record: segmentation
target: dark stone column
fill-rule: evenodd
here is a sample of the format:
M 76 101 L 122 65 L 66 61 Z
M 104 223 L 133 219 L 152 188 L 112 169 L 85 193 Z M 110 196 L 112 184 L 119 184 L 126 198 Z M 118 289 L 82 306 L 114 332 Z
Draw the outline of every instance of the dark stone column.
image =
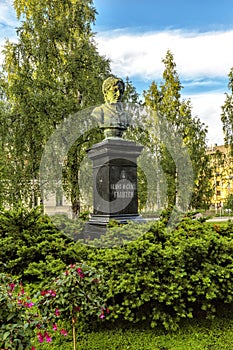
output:
M 137 171 L 137 158 L 140 154 L 143 148 L 132 141 L 125 140 L 121 138 L 107 138 L 101 142 L 94 145 L 88 152 L 88 156 L 93 162 L 93 181 L 94 186 L 93 199 L 93 205 L 94 209 L 91 218 L 87 224 L 84 232 L 92 238 L 96 237 L 105 232 L 110 219 L 114 219 L 121 223 L 126 223 L 131 220 L 138 221 L 142 221 L 141 217 L 138 213 Z

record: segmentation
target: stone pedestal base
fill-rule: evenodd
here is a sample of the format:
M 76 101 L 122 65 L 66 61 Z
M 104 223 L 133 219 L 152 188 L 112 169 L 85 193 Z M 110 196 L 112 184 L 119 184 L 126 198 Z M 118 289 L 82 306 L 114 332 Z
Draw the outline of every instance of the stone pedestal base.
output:
M 137 158 L 140 154 L 143 147 L 132 141 L 125 140 L 120 138 L 108 138 L 95 145 L 88 151 L 88 157 L 93 161 L 93 183 L 94 187 L 93 198 L 93 204 L 94 210 L 91 218 L 87 224 L 85 230 L 85 236 L 92 239 L 105 233 L 110 220 L 115 220 L 120 224 L 125 224 L 130 221 L 135 221 L 142 222 L 142 218 L 138 213 L 137 171 Z

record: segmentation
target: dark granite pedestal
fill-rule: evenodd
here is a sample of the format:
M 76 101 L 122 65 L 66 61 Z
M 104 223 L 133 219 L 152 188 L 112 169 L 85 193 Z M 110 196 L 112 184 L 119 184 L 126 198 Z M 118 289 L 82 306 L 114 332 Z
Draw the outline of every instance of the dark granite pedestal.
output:
M 124 224 L 130 221 L 142 221 L 142 217 L 138 213 L 137 171 L 137 158 L 140 154 L 143 147 L 132 141 L 125 140 L 121 138 L 107 138 L 101 142 L 94 145 L 88 152 L 88 157 L 93 161 L 93 177 L 94 183 L 93 198 L 93 213 L 85 228 L 85 237 L 91 239 L 96 238 L 105 233 L 110 220 L 115 220 L 120 223 Z

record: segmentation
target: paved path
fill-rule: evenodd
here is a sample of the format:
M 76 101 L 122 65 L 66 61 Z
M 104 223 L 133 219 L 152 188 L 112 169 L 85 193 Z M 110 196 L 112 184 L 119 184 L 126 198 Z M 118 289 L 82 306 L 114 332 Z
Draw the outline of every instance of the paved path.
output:
M 223 216 L 221 217 L 215 217 L 207 220 L 205 220 L 209 222 L 213 221 L 215 222 L 220 221 L 218 222 L 224 221 L 233 220 L 233 217 L 231 216 Z

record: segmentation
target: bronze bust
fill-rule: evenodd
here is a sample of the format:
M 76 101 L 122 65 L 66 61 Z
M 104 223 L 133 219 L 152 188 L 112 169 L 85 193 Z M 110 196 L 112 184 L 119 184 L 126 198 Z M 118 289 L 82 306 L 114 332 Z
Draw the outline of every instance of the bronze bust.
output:
M 93 110 L 92 114 L 97 120 L 98 124 L 104 131 L 106 137 L 121 137 L 124 130 L 126 130 L 128 126 L 128 120 L 127 115 L 123 108 L 122 99 L 125 88 L 125 85 L 122 79 L 114 76 L 110 76 L 112 77 L 107 78 L 103 83 L 102 89 L 104 96 L 105 103 L 98 107 Z

